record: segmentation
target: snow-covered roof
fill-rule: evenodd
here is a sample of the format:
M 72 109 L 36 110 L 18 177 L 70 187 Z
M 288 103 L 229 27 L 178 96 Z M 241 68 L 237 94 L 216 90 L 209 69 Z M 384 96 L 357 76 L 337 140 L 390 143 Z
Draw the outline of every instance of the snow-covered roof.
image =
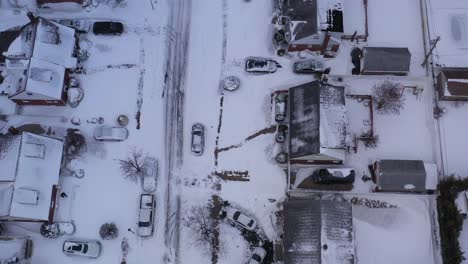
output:
M 0 263 L 5 263 L 5 264 L 9 263 L 13 263 L 13 262 L 9 262 L 12 258 L 16 257 L 20 260 L 24 259 L 26 251 L 28 239 L 26 238 L 10 237 L 0 236 Z M 22 263 L 24 262 L 19 262 Z
M 283 243 L 284 249 L 284 264 L 320 263 L 329 264 L 335 263 L 346 264 L 350 264 L 354 263 L 354 244 L 352 214 L 352 207 L 350 203 L 324 200 L 306 199 L 295 199 L 291 198 L 284 204 L 284 225 L 283 229 L 284 233 Z
M 363 47 L 363 74 L 406 74 L 410 71 L 411 54 L 407 48 L 379 47 Z
M 39 17 L 39 21 L 37 24 L 36 36 L 34 44 L 33 57 L 36 58 L 63 66 L 66 68 L 72 68 L 76 67 L 77 59 L 71 56 L 73 55 L 75 44 L 75 31 L 73 28 L 67 27 L 51 21 Z
M 442 81 L 444 82 L 437 85 L 441 86 L 444 90 L 444 96 L 463 97 L 468 98 L 468 68 L 440 68 L 440 75 L 444 78 L 437 81 Z
M 29 68 L 27 75 L 26 86 L 24 91 L 26 92 L 11 96 L 10 98 L 15 99 L 26 99 L 30 98 L 27 93 L 27 92 L 34 93 L 34 99 L 55 100 L 60 100 L 62 97 L 63 88 L 65 76 L 65 68 L 62 66 L 35 58 L 31 58 Z
M 0 182 L 10 182 L 15 180 L 16 175 L 17 161 L 19 156 L 21 141 L 21 135 L 0 135 L 0 166 L 2 173 L 0 173 Z
M 8 216 L 14 218 L 21 218 L 39 220 L 49 220 L 49 212 L 52 199 L 53 186 L 59 184 L 59 175 L 61 163 L 63 147 L 63 142 L 60 140 L 28 133 L 23 133 L 21 137 L 21 144 L 19 152 L 17 156 L 17 165 L 15 169 L 16 173 L 12 180 L 7 182 L 14 185 L 14 190 L 9 204 L 5 203 L 0 204 L 0 212 L 4 212 L 6 208 L 10 207 Z M 3 190 L 3 194 L 7 195 L 8 187 L 4 181 Z M 11 163 L 16 165 L 16 162 Z
M 324 149 L 341 149 L 346 147 L 346 111 L 345 104 L 344 87 L 334 86 L 318 81 L 314 81 L 297 86 L 289 89 L 289 96 L 290 124 L 289 128 L 290 134 L 290 155 L 292 159 L 322 153 Z

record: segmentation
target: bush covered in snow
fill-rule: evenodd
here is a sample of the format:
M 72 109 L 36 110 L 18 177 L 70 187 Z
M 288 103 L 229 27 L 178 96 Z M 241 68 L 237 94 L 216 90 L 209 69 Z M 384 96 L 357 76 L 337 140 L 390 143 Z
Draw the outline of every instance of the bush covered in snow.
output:
M 100 228 L 100 229 L 99 233 L 101 238 L 104 240 L 110 240 L 114 239 L 118 237 L 118 229 L 115 223 L 104 223 Z
M 393 82 L 386 80 L 373 86 L 373 99 L 376 103 L 376 107 L 378 112 L 382 114 L 394 114 L 398 115 L 404 106 L 405 99 L 403 95 L 403 86 L 399 83 Z
M 438 212 L 440 231 L 442 252 L 443 262 L 446 264 L 459 264 L 463 262 L 464 258 L 459 242 L 459 238 L 463 225 L 463 218 L 459 213 L 458 207 L 456 205 L 455 200 L 459 192 L 468 190 L 468 178 L 461 179 L 457 179 L 453 177 L 449 177 L 440 182 L 438 188 L 440 190 L 440 194 L 437 200 Z
M 43 223 L 40 228 L 40 232 L 44 237 L 51 238 L 56 238 L 60 236 L 60 231 L 57 224 L 53 223 Z

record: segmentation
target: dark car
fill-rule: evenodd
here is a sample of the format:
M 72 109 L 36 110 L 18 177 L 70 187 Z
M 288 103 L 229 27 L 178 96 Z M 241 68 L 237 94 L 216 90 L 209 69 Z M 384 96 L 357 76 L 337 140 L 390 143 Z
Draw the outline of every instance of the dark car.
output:
M 354 183 L 355 177 L 355 171 L 352 169 L 320 169 L 315 171 L 312 175 L 312 179 L 314 183 L 323 184 L 350 184 Z
M 123 33 L 124 28 L 122 23 L 118 22 L 95 22 L 93 26 L 93 32 L 94 34 L 111 35 L 119 35 Z

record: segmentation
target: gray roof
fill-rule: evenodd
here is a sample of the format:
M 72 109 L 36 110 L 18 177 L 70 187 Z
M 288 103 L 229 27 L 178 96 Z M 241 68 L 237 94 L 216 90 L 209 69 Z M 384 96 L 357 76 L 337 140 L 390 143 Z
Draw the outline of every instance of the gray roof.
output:
M 405 73 L 409 72 L 410 68 L 411 55 L 408 48 L 398 48 L 376 47 L 365 47 L 363 50 L 363 56 L 364 60 L 363 73 L 371 72 L 382 73 Z
M 426 190 L 426 173 L 423 160 L 379 160 L 377 163 L 377 185 L 381 191 L 407 192 L 409 191 L 422 192 Z M 409 185 L 413 185 L 415 189 L 408 189 Z
M 293 36 L 295 36 L 295 40 L 297 40 L 311 36 L 318 32 L 317 5 L 317 0 L 289 0 L 287 7 L 284 11 L 283 15 L 289 16 L 292 21 L 303 21 L 307 23 L 302 23 L 296 27 L 292 33 Z
M 354 245 L 352 223 L 352 207 L 350 203 L 324 200 L 300 199 L 289 199 L 284 206 L 285 216 L 283 245 L 284 247 L 284 264 L 301 264 L 305 263 L 310 264 L 331 263 L 350 264 L 354 263 Z
M 299 158 L 320 153 L 320 147 L 343 148 L 346 143 L 346 125 L 344 119 L 346 118 L 345 111 L 345 102 L 344 87 L 334 86 L 318 81 L 313 81 L 289 89 L 289 106 L 290 158 Z M 321 115 L 326 115 L 323 126 L 327 128 L 328 135 L 320 135 Z

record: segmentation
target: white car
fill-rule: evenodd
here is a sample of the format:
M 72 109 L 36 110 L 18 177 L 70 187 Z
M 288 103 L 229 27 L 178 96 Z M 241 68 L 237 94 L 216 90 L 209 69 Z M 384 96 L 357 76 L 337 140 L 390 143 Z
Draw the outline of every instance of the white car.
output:
M 85 33 L 89 32 L 91 26 L 91 22 L 90 21 L 75 19 L 66 19 L 62 20 L 59 20 L 58 23 L 65 26 L 70 27 L 81 33 Z
M 195 123 L 192 127 L 191 138 L 191 152 L 198 156 L 202 155 L 204 150 L 204 136 L 205 138 L 204 132 L 204 128 L 203 124 L 199 123 Z
M 94 132 L 94 136 L 96 140 L 101 141 L 122 141 L 128 138 L 128 130 L 124 127 L 122 127 L 100 126 L 102 127 L 97 127 Z
M 233 208 L 228 208 L 226 212 L 226 217 L 229 221 L 246 229 L 252 231 L 256 229 L 257 225 L 257 224 L 256 220 L 249 216 L 245 213 L 237 209 Z
M 139 236 L 146 237 L 153 235 L 154 223 L 154 216 L 155 202 L 153 194 L 141 194 L 140 199 L 140 207 L 139 211 L 138 224 L 137 233 Z
M 259 264 L 263 263 L 263 261 L 267 253 L 265 249 L 261 247 L 256 247 L 253 251 L 251 256 L 248 262 L 248 264 Z
M 252 73 L 272 73 L 276 72 L 277 68 L 278 68 L 282 67 L 275 61 L 270 59 L 259 57 L 247 57 L 245 61 L 245 71 Z
M 101 250 L 101 244 L 100 242 L 96 240 L 82 241 L 66 240 L 63 245 L 63 249 L 62 249 L 64 253 L 70 256 L 80 256 L 84 257 L 95 258 L 99 257 Z
M 156 189 L 158 170 L 158 162 L 155 158 L 147 157 L 144 161 L 142 166 L 143 174 L 144 172 L 143 179 L 143 190 L 146 192 L 154 192 Z

